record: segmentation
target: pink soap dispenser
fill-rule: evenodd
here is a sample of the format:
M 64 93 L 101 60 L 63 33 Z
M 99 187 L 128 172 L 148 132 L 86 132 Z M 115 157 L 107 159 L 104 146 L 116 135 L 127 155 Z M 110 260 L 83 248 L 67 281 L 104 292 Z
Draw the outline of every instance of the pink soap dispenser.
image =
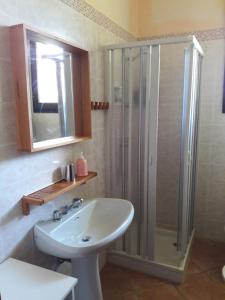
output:
M 77 176 L 87 176 L 88 174 L 88 170 L 87 161 L 84 156 L 83 153 L 84 152 L 82 152 L 81 151 L 80 158 L 76 160 L 76 170 Z

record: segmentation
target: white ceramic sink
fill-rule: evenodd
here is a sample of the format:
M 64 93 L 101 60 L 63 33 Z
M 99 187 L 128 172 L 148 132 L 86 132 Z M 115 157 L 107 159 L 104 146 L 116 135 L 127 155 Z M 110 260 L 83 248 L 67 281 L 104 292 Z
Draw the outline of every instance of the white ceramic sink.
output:
M 44 221 L 36 224 L 34 230 L 35 241 L 38 248 L 44 252 L 58 257 L 67 258 L 73 258 L 86 255 L 97 251 L 98 252 L 116 239 L 124 233 L 132 221 L 134 210 L 132 205 L 129 201 L 120 199 L 110 199 L 104 198 L 85 201 L 80 209 L 71 212 L 60 221 Z M 91 239 L 88 241 L 82 241 L 86 237 Z
M 100 199 L 86 200 L 79 209 L 73 210 L 60 221 L 43 221 L 36 224 L 34 230 L 34 236 L 37 247 L 42 251 L 48 254 L 59 257 L 72 259 L 73 276 L 78 277 L 78 288 L 76 296 L 78 300 L 82 299 L 89 300 L 98 300 L 102 299 L 99 277 L 98 264 L 98 253 L 123 234 L 131 223 L 134 213 L 134 209 L 132 205 L 129 201 L 121 199 L 105 198 L 98 198 Z

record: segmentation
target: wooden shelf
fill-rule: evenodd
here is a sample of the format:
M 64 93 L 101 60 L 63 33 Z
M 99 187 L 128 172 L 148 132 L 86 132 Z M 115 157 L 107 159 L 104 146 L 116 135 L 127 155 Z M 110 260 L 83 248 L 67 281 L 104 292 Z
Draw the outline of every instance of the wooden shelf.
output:
M 87 176 L 77 177 L 76 176 L 76 181 L 72 182 L 71 182 L 64 180 L 59 181 L 47 187 L 23 197 L 22 200 L 22 210 L 24 215 L 29 215 L 30 213 L 30 205 L 38 205 L 38 206 L 42 205 L 71 190 L 85 183 L 94 177 L 98 175 L 97 174 L 96 172 L 89 171 Z

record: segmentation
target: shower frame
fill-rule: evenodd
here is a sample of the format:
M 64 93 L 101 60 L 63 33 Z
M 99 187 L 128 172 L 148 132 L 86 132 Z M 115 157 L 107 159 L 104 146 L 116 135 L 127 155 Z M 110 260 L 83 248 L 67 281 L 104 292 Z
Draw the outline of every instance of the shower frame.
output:
M 199 105 L 201 69 L 202 58 L 204 54 L 200 45 L 195 36 L 188 36 L 184 37 L 174 37 L 166 38 L 108 46 L 105 48 L 106 52 L 106 72 L 108 75 L 106 89 L 108 101 L 111 102 L 114 96 L 114 91 L 112 87 L 113 78 L 112 71 L 109 71 L 110 64 L 113 67 L 113 50 L 121 49 L 124 53 L 125 49 L 150 47 L 149 68 L 149 75 L 146 79 L 149 83 L 146 92 L 146 98 L 151 99 L 151 112 L 149 115 L 149 140 L 150 140 L 148 161 L 150 166 L 148 170 L 150 179 L 148 189 L 148 198 L 144 204 L 145 217 L 148 216 L 143 230 L 145 231 L 144 235 L 149 236 L 145 242 L 140 245 L 140 251 L 141 255 L 131 255 L 127 250 L 125 238 L 123 247 L 126 251 L 121 252 L 112 250 L 109 254 L 109 260 L 114 263 L 153 275 L 178 282 L 182 281 L 183 276 L 191 245 L 194 234 L 194 227 L 195 195 L 197 148 Z M 184 51 L 184 68 L 181 133 L 180 170 L 179 207 L 178 218 L 177 249 L 180 253 L 183 260 L 179 267 L 157 263 L 154 259 L 156 215 L 156 183 L 157 161 L 158 114 L 159 94 L 160 64 L 160 45 L 180 44 L 181 43 L 187 44 Z M 125 97 L 123 88 L 122 100 Z M 124 72 L 124 63 L 122 67 Z

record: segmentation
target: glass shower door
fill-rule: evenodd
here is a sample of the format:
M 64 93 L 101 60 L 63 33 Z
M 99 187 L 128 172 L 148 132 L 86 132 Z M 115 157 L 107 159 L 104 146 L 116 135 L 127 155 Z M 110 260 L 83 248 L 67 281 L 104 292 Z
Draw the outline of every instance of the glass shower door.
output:
M 118 197 L 130 200 L 133 204 L 135 209 L 135 216 L 132 224 L 123 238 L 116 243 L 116 250 L 125 252 L 130 255 L 136 255 L 149 258 L 153 261 L 154 253 L 155 210 L 156 171 L 157 155 L 157 131 L 158 113 L 159 69 L 160 48 L 158 45 L 109 50 L 108 55 L 109 67 L 108 72 L 110 92 L 108 96 L 110 100 L 110 110 L 108 116 L 108 131 L 110 138 L 108 141 L 108 151 L 111 159 L 107 168 L 110 173 L 108 177 L 108 195 L 112 197 Z
M 193 232 L 194 227 L 195 193 L 195 180 L 197 149 L 198 127 L 199 101 L 200 70 L 201 64 L 201 59 L 197 51 L 193 46 L 191 46 L 185 50 L 184 77 L 183 100 L 182 123 L 181 143 L 180 154 L 180 185 L 178 209 L 178 221 L 177 244 L 177 248 L 181 253 L 182 257 L 185 255 L 188 244 Z

